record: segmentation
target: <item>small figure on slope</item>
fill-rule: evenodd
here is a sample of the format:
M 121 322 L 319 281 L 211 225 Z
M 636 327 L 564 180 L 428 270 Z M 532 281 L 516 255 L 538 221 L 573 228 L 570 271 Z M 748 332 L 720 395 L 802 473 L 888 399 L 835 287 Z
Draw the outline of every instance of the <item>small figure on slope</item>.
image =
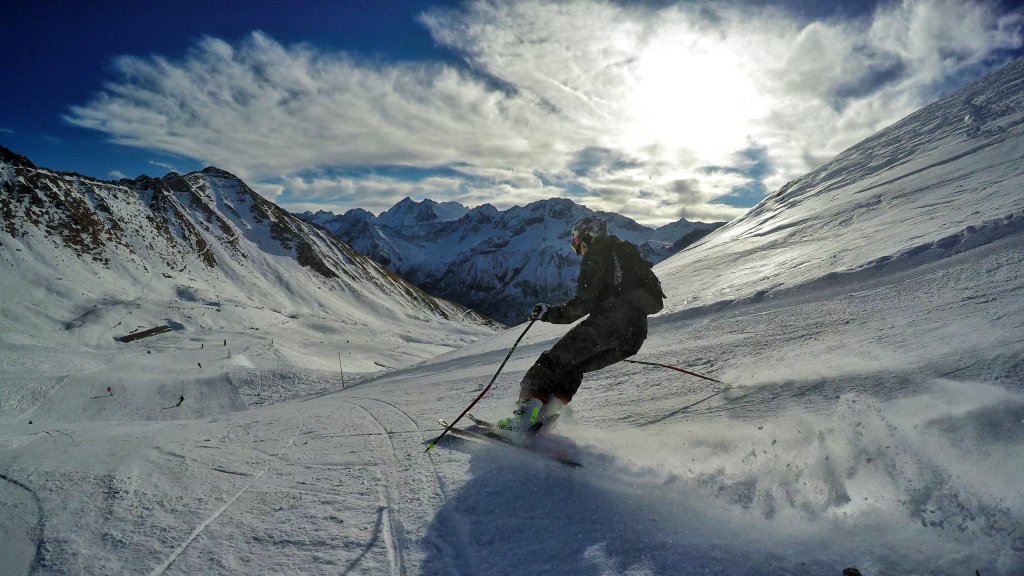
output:
M 566 333 L 552 348 L 543 353 L 525 375 L 520 385 L 520 395 L 511 417 L 501 419 L 494 427 L 494 432 L 516 443 L 525 444 L 546 424 L 552 423 L 563 406 L 569 403 L 581 385 L 583 374 L 604 368 L 636 354 L 647 336 L 648 326 L 647 316 L 662 310 L 664 297 L 659 280 L 633 244 L 608 234 L 606 222 L 599 217 L 587 217 L 575 223 L 571 230 L 572 251 L 582 257 L 576 296 L 558 307 L 540 303 L 534 307 L 530 319 L 559 324 L 570 324 L 585 316 L 589 317 Z

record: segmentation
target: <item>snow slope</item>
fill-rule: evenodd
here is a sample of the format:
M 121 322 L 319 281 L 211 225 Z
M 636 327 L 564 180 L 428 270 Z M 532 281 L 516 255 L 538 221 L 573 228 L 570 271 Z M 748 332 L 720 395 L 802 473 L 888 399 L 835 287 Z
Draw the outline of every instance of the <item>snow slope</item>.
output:
M 276 348 L 250 347 L 243 367 L 213 353 L 221 335 L 212 328 L 204 343 L 169 337 L 129 350 L 67 344 L 58 352 L 5 307 L 3 385 L 37 369 L 89 379 L 30 410 L 0 416 L 0 525 L 3 574 L 307 574 L 838 575 L 850 565 L 867 575 L 1024 575 L 1024 227 L 1024 90 L 1024 61 L 1018 61 L 872 137 L 779 191 L 748 214 L 657 267 L 671 299 L 655 319 L 640 358 L 682 366 L 730 382 L 732 389 L 655 367 L 621 364 L 588 376 L 555 440 L 572 443 L 585 468 L 573 469 L 505 447 L 446 442 L 424 454 L 424 443 L 438 434 L 437 417 L 453 418 L 490 379 L 525 325 L 411 367 L 324 390 L 329 371 L 314 360 L 302 330 L 265 328 Z M 206 351 L 222 379 L 249 373 L 267 389 L 244 398 L 248 409 L 230 408 L 229 387 L 197 382 L 181 409 L 152 410 L 166 399 L 147 380 L 192 382 L 180 366 Z M 475 413 L 495 417 L 508 411 L 524 371 L 566 326 L 533 325 Z M 116 378 L 113 398 L 95 389 Z
M 293 354 L 336 372 L 347 368 L 351 376 L 412 364 L 492 333 L 488 322 L 463 307 L 430 297 L 315 227 L 310 226 L 259 196 L 233 175 L 213 168 L 187 175 L 105 182 L 35 167 L 28 160 L 0 148 L 0 270 L 1 359 L 18 373 L 0 392 L 0 415 L 34 408 L 60 389 L 77 388 L 85 372 L 108 363 L 113 353 L 146 351 L 151 339 L 120 345 L 115 339 L 164 324 L 174 331 L 156 340 L 177 342 L 186 350 L 203 347 L 198 358 L 186 354 L 168 380 L 178 388 L 185 368 L 193 385 L 229 386 L 217 369 L 202 371 L 202 363 L 225 357 L 231 367 L 247 368 L 246 353 L 276 357 Z M 266 334 L 284 331 L 293 334 L 295 350 L 284 351 Z M 243 388 L 260 376 L 254 372 L 239 375 Z M 68 411 L 86 419 L 96 415 L 73 407 Z M 234 398 L 234 408 L 245 404 Z M 206 348 L 217 343 L 218 352 Z

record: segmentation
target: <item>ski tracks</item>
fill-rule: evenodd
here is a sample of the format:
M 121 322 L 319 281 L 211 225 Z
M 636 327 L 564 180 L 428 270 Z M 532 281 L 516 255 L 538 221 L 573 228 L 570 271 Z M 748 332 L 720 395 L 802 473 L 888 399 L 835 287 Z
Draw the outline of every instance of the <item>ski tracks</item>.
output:
M 461 568 L 457 573 L 474 574 L 470 567 L 476 564 L 471 559 L 464 524 L 452 510 L 440 510 L 447 502 L 450 494 L 432 453 L 423 450 L 428 439 L 415 419 L 398 406 L 388 401 L 366 397 L 351 397 L 345 401 L 363 410 L 376 422 L 387 437 L 390 448 L 385 463 L 387 505 L 394 523 L 389 526 L 395 528 L 391 538 L 396 547 L 394 554 L 399 564 L 393 568 L 392 575 L 419 573 L 422 560 L 422 546 L 411 546 L 426 541 L 427 532 L 440 514 L 448 514 L 450 529 L 446 532 L 455 536 L 455 544 L 438 543 L 454 551 Z
M 24 526 L 5 526 L 0 521 L 0 528 L 10 528 L 12 533 L 22 529 L 22 533 L 34 540 L 35 548 L 28 566 L 27 574 L 33 574 L 40 565 L 44 546 L 44 533 L 45 521 L 42 503 L 38 495 L 32 488 L 20 481 L 0 472 L 0 479 L 15 489 L 25 492 L 32 500 L 36 509 L 35 526 L 24 531 Z M 17 550 L 5 546 L 17 547 L 18 543 L 13 540 L 0 546 L 4 553 L 13 555 Z M 8 498 L 13 502 L 5 502 L 4 510 L 6 514 L 11 514 L 11 508 L 18 498 Z M 9 568 L 12 564 L 16 564 L 15 560 L 9 558 L 0 564 Z M 17 523 L 17 518 L 7 517 L 4 521 Z M 1 533 L 7 530 L 0 530 Z M 23 544 L 30 544 L 28 541 Z
M 389 454 L 384 456 L 384 485 L 382 497 L 383 501 L 383 515 L 384 535 L 389 555 L 391 576 L 402 576 L 406 574 L 405 556 L 404 552 L 407 547 L 406 539 L 401 520 L 401 513 L 396 492 L 398 488 L 398 449 L 390 432 L 381 420 L 371 411 L 361 404 L 350 401 L 345 401 L 367 414 L 377 425 L 388 439 L 390 448 Z
M 150 572 L 150 576 L 158 576 L 162 575 L 197 537 L 235 502 L 240 497 L 253 486 L 257 480 L 265 474 L 266 470 L 261 471 L 237 493 L 197 527 L 171 554 L 165 561 Z
M 150 572 L 149 576 L 162 576 L 170 567 L 185 551 L 192 542 L 208 527 L 227 510 L 244 494 L 257 483 L 260 478 L 270 470 L 270 464 L 266 468 L 255 474 L 252 479 L 219 508 L 196 527 L 182 543 L 159 565 Z M 277 459 L 286 451 L 292 448 L 301 433 L 305 421 L 300 412 L 300 422 L 296 432 L 292 437 L 285 448 L 272 456 Z
M 456 565 L 448 567 L 457 574 L 473 574 L 472 567 L 476 565 L 468 544 L 468 536 L 464 524 L 454 510 L 443 509 L 449 498 L 449 491 L 433 454 L 423 450 L 428 437 L 415 419 L 400 407 L 388 401 L 365 397 L 351 397 L 343 401 L 365 414 L 380 431 L 370 437 L 378 436 L 387 439 L 377 451 L 379 460 L 381 505 L 378 511 L 378 524 L 368 548 L 379 538 L 386 548 L 390 576 L 404 576 L 420 573 L 424 554 L 423 544 L 432 525 L 441 519 L 448 527 L 443 532 L 452 536 L 452 541 L 434 543 L 447 549 Z M 257 484 L 276 465 L 268 462 L 265 468 L 257 473 L 216 510 L 207 517 L 158 565 L 148 575 L 163 576 L 201 534 Z M 306 423 L 302 421 L 288 443 L 275 454 L 266 454 L 274 461 L 282 464 L 281 456 L 292 450 Z M 354 570 L 369 548 L 347 568 L 346 573 Z
M 386 405 L 402 416 L 412 425 L 421 443 L 425 443 L 427 439 L 419 425 L 409 414 L 394 404 L 386 401 L 372 398 L 354 397 L 353 399 L 358 400 L 371 401 Z M 447 489 L 444 481 L 440 474 L 431 452 L 426 452 L 427 460 L 429 463 L 438 488 L 438 495 L 442 502 L 447 502 Z M 395 439 L 391 438 L 392 446 Z M 388 432 L 389 437 L 394 433 Z M 374 419 L 381 423 L 379 419 Z M 365 407 L 359 406 L 365 410 Z

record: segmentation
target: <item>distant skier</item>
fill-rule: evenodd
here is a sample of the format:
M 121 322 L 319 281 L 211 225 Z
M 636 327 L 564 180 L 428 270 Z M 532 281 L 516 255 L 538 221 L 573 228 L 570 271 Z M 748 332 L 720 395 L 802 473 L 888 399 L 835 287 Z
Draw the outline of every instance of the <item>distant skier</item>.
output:
M 182 394 L 175 405 L 162 408 L 162 410 L 166 410 L 175 408 L 181 406 L 185 399 L 185 398 Z
M 547 422 L 551 422 L 565 404 L 569 403 L 581 385 L 583 374 L 604 368 L 635 354 L 647 337 L 647 316 L 662 310 L 664 296 L 659 281 L 634 245 L 607 233 L 607 223 L 599 217 L 587 217 L 575 223 L 571 230 L 572 250 L 582 258 L 575 297 L 558 307 L 540 303 L 533 308 L 530 319 L 559 324 L 570 324 L 585 316 L 590 316 L 567 333 L 550 349 L 543 353 L 525 375 L 520 385 L 520 394 L 511 417 L 501 419 L 494 427 L 495 432 L 517 443 L 526 443 Z
M 109 386 L 108 385 L 107 390 L 109 396 L 113 396 L 112 388 Z

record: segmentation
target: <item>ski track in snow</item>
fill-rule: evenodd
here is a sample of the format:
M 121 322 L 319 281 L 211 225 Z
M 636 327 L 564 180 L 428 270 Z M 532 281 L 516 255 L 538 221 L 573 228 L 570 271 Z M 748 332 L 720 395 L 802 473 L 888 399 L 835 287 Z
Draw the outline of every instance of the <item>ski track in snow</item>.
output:
M 424 446 L 429 439 L 424 434 L 423 430 L 416 421 L 409 413 L 392 403 L 381 399 L 364 397 L 351 397 L 354 399 L 371 401 L 380 403 L 390 407 L 403 416 L 413 425 Z M 432 471 L 438 487 L 438 493 L 442 502 L 447 501 L 447 490 L 444 482 L 439 472 L 435 461 L 432 452 L 424 451 L 431 466 Z
M 230 499 L 197 527 L 178 548 L 176 548 L 166 560 L 155 568 L 150 574 L 150 576 L 160 576 L 168 569 L 197 537 L 247 491 L 264 475 L 266 471 L 260 471 L 255 477 Z
M 383 510 L 385 531 L 385 537 L 391 562 L 391 576 L 404 576 L 406 572 L 404 557 L 404 551 L 407 545 L 401 521 L 401 516 L 395 491 L 398 481 L 396 472 L 398 457 L 398 452 L 391 434 L 381 421 L 368 409 L 358 403 L 347 401 L 347 403 L 360 409 L 372 419 L 381 430 L 383 435 L 387 438 L 390 449 L 390 456 L 385 458 L 382 498 L 384 502 Z
M 0 479 L 6 482 L 6 489 L 0 489 L 0 495 L 5 495 L 0 500 L 0 512 L 0 535 L 5 536 L 0 542 L 0 568 L 12 574 L 16 574 L 23 570 L 27 574 L 34 574 L 41 560 L 45 535 L 45 521 L 43 505 L 37 493 L 24 483 L 0 472 Z M 31 499 L 35 512 L 33 520 L 34 526 L 26 527 L 18 523 L 19 517 L 28 511 L 18 509 L 19 500 L 23 500 L 22 494 L 27 494 Z M 18 548 L 34 548 L 31 556 L 21 553 Z M 5 493 L 9 490 L 16 490 L 19 494 Z M 35 542 L 28 542 L 31 538 Z
M 201 523 L 188 536 L 164 561 L 150 572 L 150 576 L 162 576 L 171 566 L 186 550 L 191 543 L 208 527 L 215 521 L 244 494 L 259 481 L 262 476 L 268 472 L 269 468 L 260 471 L 241 489 L 218 509 Z M 291 448 L 301 433 L 304 422 L 300 413 L 300 420 L 298 428 L 295 434 L 288 443 L 287 448 Z M 274 455 L 279 458 L 284 451 Z
M 410 559 L 410 551 L 419 546 L 422 536 L 418 534 L 421 526 L 425 526 L 429 518 L 420 518 L 415 521 L 417 535 L 412 538 L 402 520 L 405 515 L 402 511 L 400 502 L 409 502 L 423 499 L 437 501 L 441 507 L 448 501 L 448 490 L 438 468 L 434 455 L 424 450 L 428 439 L 421 427 L 411 415 L 396 404 L 383 399 L 361 396 L 342 396 L 341 401 L 359 408 L 372 419 L 388 441 L 389 449 L 384 461 L 384 534 L 394 561 L 390 569 L 395 576 L 419 572 L 419 551 L 415 553 L 416 559 Z M 468 549 L 464 540 L 465 532 L 457 517 L 450 517 L 456 544 L 452 549 L 460 552 Z M 429 490 L 421 481 L 431 478 L 436 491 Z M 381 413 L 367 406 L 367 402 L 386 409 Z M 468 566 L 470 561 L 461 557 L 457 562 L 461 566 Z M 401 425 L 401 421 L 412 425 L 411 429 Z M 390 415 L 398 416 L 400 421 L 393 420 Z

